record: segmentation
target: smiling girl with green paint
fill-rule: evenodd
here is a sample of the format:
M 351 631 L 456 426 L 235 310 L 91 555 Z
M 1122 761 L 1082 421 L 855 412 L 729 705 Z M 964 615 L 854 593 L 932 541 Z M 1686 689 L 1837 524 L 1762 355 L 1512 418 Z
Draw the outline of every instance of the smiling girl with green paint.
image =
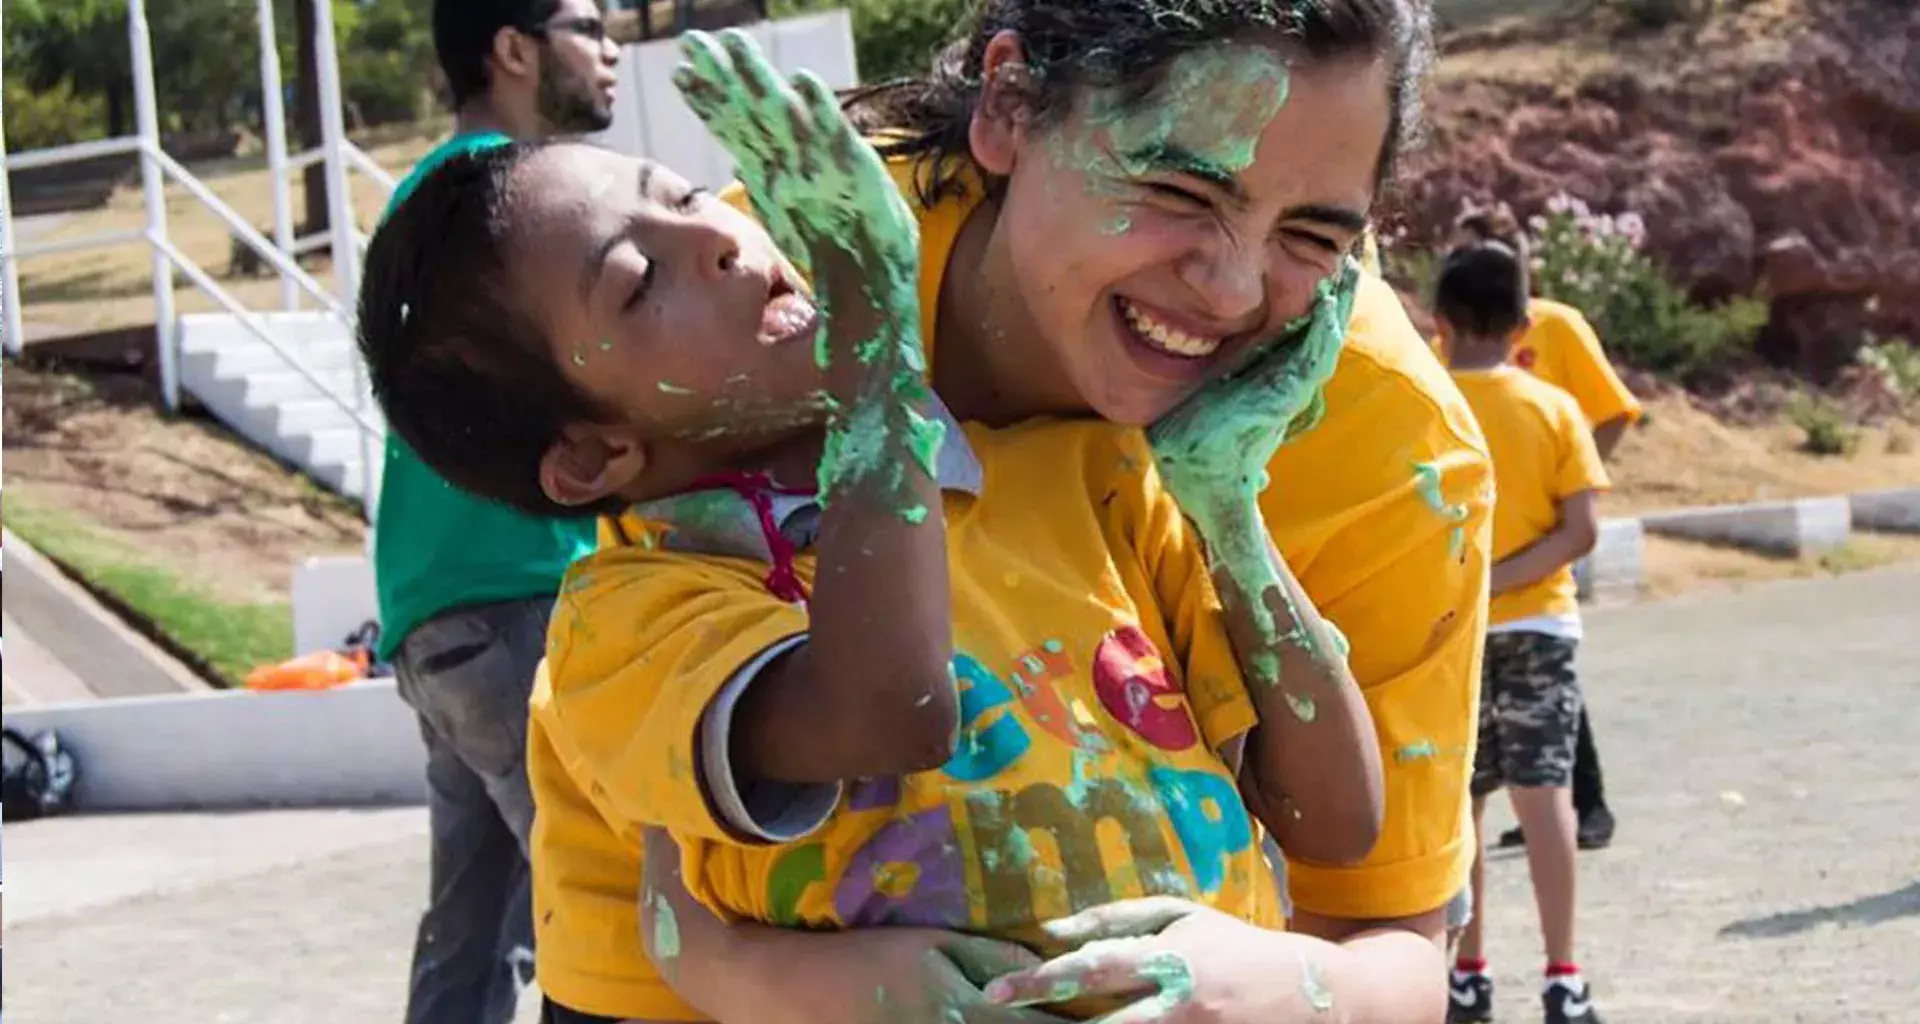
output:
M 1415 116 L 1426 43 L 1423 5 L 1400 0 L 991 0 L 928 77 L 869 90 L 852 108 L 887 156 L 919 219 L 921 316 L 936 390 L 960 418 L 1004 425 L 1039 416 L 1092 414 L 1122 423 L 1153 424 L 1309 309 L 1316 289 L 1357 241 Z M 1125 903 L 1049 925 L 1049 939 L 1081 950 L 977 989 L 1024 954 L 1005 947 L 984 967 L 978 942 L 924 931 L 799 934 L 749 925 L 713 930 L 709 914 L 679 914 L 674 984 L 724 1023 L 997 1020 L 1064 991 L 1138 998 L 1119 1020 L 1439 1020 L 1444 1004 L 1443 928 L 1472 860 L 1471 837 L 1461 827 L 1486 592 L 1490 468 L 1472 416 L 1383 283 L 1364 276 L 1353 289 L 1351 321 L 1313 428 L 1310 403 L 1277 453 L 1254 446 L 1241 465 L 1215 464 L 1178 497 L 1238 571 L 1215 573 L 1229 606 L 1272 608 L 1272 624 L 1249 615 L 1251 633 L 1290 633 L 1323 612 L 1351 640 L 1351 663 L 1384 750 L 1429 749 L 1433 757 L 1387 759 L 1385 830 L 1368 861 L 1352 868 L 1290 857 L 1291 933 L 1261 931 L 1226 916 L 1170 900 Z M 1178 415 L 1156 430 L 1157 454 L 1173 487 L 1180 453 L 1251 422 L 1181 429 Z M 760 173 L 795 174 L 794 156 L 761 150 Z M 672 844 L 650 844 L 649 874 L 670 876 Z M 1260 563 L 1261 534 L 1285 557 Z
M 568 574 L 532 705 L 528 766 L 540 812 L 533 847 L 541 982 L 559 1015 L 652 1013 L 659 980 L 639 939 L 667 972 L 712 950 L 680 941 L 712 933 L 712 914 L 829 929 L 920 922 L 1039 944 L 1049 921 L 1129 895 L 1182 895 L 1246 921 L 1278 927 L 1278 899 L 1245 805 L 1289 848 L 1327 862 L 1351 862 L 1371 847 L 1379 816 L 1379 760 L 1363 705 L 1325 628 L 1276 586 L 1262 607 L 1221 612 L 1204 554 L 1171 491 L 1235 524 L 1250 515 L 1260 451 L 1309 409 L 1338 352 L 1358 270 L 1348 260 L 1270 344 L 1248 347 L 1249 364 L 1147 435 L 1093 418 L 960 428 L 926 386 L 921 350 L 916 219 L 884 166 L 812 78 L 789 90 L 735 34 L 725 48 L 691 40 L 734 121 L 717 120 L 746 163 L 794 158 L 777 225 L 787 249 L 810 257 L 826 321 L 764 230 L 656 165 L 581 146 L 482 146 L 426 175 L 370 247 L 360 341 L 391 424 L 437 470 L 459 485 L 544 515 L 608 513 L 609 538 Z M 647 889 L 640 929 L 641 828 L 670 827 L 689 865 L 684 883 Z M 1238 432 L 1247 445 L 1200 445 L 1197 438 Z M 685 888 L 707 906 L 675 906 Z

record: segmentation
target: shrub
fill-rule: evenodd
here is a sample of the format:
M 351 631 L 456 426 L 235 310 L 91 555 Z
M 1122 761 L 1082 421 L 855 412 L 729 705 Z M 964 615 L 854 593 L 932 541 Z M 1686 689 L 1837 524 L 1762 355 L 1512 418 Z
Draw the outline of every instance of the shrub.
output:
M 1920 348 L 1903 339 L 1882 339 L 1868 335 L 1856 357 L 1858 362 L 1874 374 L 1890 392 L 1903 401 L 1912 402 L 1920 398 Z
M 1859 431 L 1848 423 L 1843 413 L 1835 404 L 1811 392 L 1803 391 L 1795 397 L 1788 409 L 1789 419 L 1804 432 L 1803 450 L 1818 456 L 1838 456 L 1851 455 L 1857 447 L 1860 438 Z
M 69 80 L 63 78 L 48 89 L 36 90 L 9 72 L 0 86 L 0 107 L 5 113 L 5 141 L 8 152 L 18 153 L 102 137 L 105 125 L 103 96 L 76 94 Z
M 1547 213 L 1529 221 L 1535 291 L 1540 295 L 1571 305 L 1587 316 L 1608 348 L 1625 363 L 1683 382 L 1724 367 L 1742 357 L 1769 316 L 1768 304 L 1761 298 L 1738 297 L 1716 307 L 1698 307 L 1641 249 L 1647 229 L 1638 214 L 1596 215 L 1579 199 L 1558 195 L 1549 200 Z

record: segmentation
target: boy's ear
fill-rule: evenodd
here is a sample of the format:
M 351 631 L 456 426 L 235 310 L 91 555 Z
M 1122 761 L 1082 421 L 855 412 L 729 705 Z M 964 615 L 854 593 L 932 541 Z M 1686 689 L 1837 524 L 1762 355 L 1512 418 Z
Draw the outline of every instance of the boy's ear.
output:
M 540 462 L 540 486 L 545 495 L 557 504 L 570 507 L 585 506 L 620 494 L 638 478 L 648 464 L 647 450 L 643 441 L 630 430 L 598 426 L 569 426 L 561 439 L 547 449 Z
M 1017 32 L 1006 30 L 998 33 L 989 41 L 982 60 L 980 97 L 969 126 L 969 145 L 976 164 L 987 174 L 1003 177 L 1012 172 L 1025 134 L 1034 94 L 1034 84 L 1031 71 L 1025 62 L 1024 45 Z

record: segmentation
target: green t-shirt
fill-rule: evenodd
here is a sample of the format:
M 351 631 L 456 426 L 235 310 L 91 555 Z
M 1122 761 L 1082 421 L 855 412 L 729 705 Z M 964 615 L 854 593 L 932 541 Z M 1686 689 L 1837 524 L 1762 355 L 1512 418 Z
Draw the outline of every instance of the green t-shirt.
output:
M 595 547 L 595 527 L 592 519 L 548 519 L 535 517 L 455 488 L 428 467 L 391 431 L 386 438 L 383 477 L 374 530 L 374 566 L 382 626 L 379 657 L 389 659 L 407 635 L 427 620 L 458 607 L 556 594 L 567 566 Z M 451 138 L 422 159 L 396 190 L 392 204 L 402 201 L 426 172 L 454 155 L 506 141 L 498 133 L 475 133 Z

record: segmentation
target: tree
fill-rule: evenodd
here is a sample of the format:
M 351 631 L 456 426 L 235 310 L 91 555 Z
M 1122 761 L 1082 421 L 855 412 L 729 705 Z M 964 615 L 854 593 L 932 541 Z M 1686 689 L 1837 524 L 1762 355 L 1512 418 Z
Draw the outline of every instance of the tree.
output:
M 132 86 L 125 0 L 8 0 L 5 24 L 5 62 L 9 70 L 33 90 L 53 90 L 64 80 L 77 98 L 97 96 L 105 100 L 106 133 L 115 137 L 131 133 L 129 102 Z M 92 134 L 76 125 L 76 138 Z

